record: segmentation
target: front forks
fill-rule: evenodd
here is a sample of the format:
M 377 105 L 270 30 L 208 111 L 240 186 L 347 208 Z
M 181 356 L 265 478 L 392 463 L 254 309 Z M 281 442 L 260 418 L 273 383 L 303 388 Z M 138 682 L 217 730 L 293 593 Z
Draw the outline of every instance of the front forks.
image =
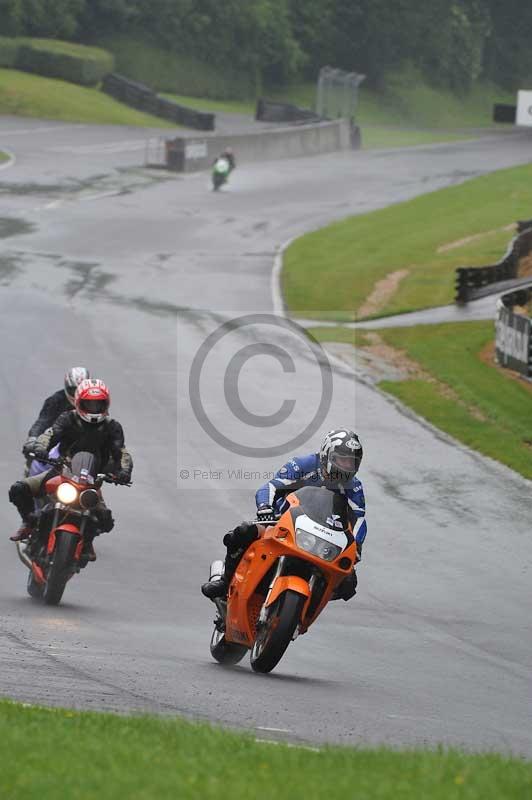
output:
M 286 559 L 286 556 L 280 556 L 275 572 L 270 583 L 269 588 L 258 619 L 258 624 L 265 624 L 268 618 L 269 610 L 267 605 L 271 592 L 276 580 L 282 575 Z

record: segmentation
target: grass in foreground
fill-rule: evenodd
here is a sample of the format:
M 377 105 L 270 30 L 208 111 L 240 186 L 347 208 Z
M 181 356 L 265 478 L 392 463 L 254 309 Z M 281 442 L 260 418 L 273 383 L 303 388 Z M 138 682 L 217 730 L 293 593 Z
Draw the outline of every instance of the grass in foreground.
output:
M 59 796 L 72 800 L 114 800 L 118 797 L 139 800 L 157 798 L 219 800 L 222 796 L 245 800 L 319 800 L 368 800 L 522 800 L 532 792 L 532 763 L 495 755 L 467 755 L 453 751 L 417 751 L 393 752 L 384 749 L 360 750 L 328 747 L 320 751 L 256 743 L 252 737 L 177 720 L 121 717 L 110 715 L 24 707 L 4 701 L 0 705 L 0 796 L 14 800 L 56 800 Z
M 347 219 L 300 238 L 289 247 L 285 255 L 282 279 L 284 295 L 291 312 L 296 316 L 320 319 L 353 320 L 379 281 L 402 269 L 409 271 L 395 290 L 380 306 L 377 312 L 357 316 L 381 316 L 451 303 L 454 297 L 455 268 L 462 266 L 490 264 L 502 257 L 512 234 L 506 227 L 518 219 L 530 217 L 532 205 L 532 165 L 526 165 L 480 177 L 460 185 L 433 192 L 387 208 Z
M 532 414 L 532 385 L 495 366 L 493 359 L 494 327 L 492 322 L 469 322 L 387 329 L 375 331 L 386 344 L 403 353 L 422 367 L 418 374 L 402 381 L 382 381 L 379 386 L 400 400 L 434 425 L 473 449 L 505 464 L 527 478 L 532 479 L 532 433 L 530 429 Z M 366 343 L 364 331 L 336 328 L 315 328 L 311 332 L 319 341 L 344 341 L 362 348 Z
M 0 69 L 0 114 L 9 114 L 74 122 L 128 125 L 159 128 L 168 127 L 175 127 L 166 121 L 130 108 L 118 102 L 109 96 L 95 89 L 86 88 L 60 80 L 47 78 L 10 69 Z

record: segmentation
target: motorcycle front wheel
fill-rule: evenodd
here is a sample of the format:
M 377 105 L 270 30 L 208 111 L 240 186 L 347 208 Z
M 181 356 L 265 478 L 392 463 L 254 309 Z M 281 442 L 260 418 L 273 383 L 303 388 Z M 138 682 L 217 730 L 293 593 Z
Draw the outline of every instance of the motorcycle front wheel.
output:
M 286 590 L 277 600 L 269 611 L 268 618 L 264 625 L 259 631 L 251 652 L 250 663 L 254 671 L 264 673 L 270 672 L 279 662 L 289 645 L 300 620 L 301 614 L 305 600 L 303 596 L 291 590 Z
M 56 544 L 53 556 L 53 561 L 49 569 L 43 595 L 44 602 L 48 605 L 59 605 L 67 582 L 71 576 L 75 553 L 78 543 L 78 537 L 70 533 L 63 531 L 58 531 L 56 535 Z

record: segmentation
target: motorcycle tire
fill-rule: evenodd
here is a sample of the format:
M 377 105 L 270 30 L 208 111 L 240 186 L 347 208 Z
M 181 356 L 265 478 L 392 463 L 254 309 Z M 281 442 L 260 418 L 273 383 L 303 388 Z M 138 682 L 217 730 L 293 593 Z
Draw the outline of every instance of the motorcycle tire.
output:
M 66 584 L 73 572 L 73 565 L 74 557 L 78 541 L 78 537 L 64 531 L 59 531 L 56 535 L 56 544 L 53 556 L 53 561 L 49 569 L 43 595 L 44 602 L 48 605 L 58 605 L 61 601 Z
M 286 590 L 278 599 L 269 612 L 268 619 L 264 626 L 263 630 L 259 632 L 251 652 L 250 662 L 253 670 L 257 672 L 268 673 L 277 665 L 284 654 L 300 621 L 301 614 L 305 600 L 303 596 L 291 590 Z
M 226 641 L 224 632 L 220 630 L 215 626 L 211 639 L 210 650 L 212 657 L 221 664 L 228 665 L 234 665 L 240 662 L 248 650 L 247 647 Z
M 42 599 L 43 595 L 43 586 L 37 582 L 33 573 L 31 570 L 29 570 L 27 582 L 27 591 L 30 597 L 34 599 Z

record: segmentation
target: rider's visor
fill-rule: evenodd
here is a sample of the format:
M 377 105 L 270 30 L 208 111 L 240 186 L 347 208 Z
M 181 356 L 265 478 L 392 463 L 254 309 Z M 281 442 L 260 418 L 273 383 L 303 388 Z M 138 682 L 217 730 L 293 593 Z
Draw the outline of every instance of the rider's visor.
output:
M 80 410 L 88 414 L 103 414 L 107 412 L 109 405 L 108 400 L 102 399 L 84 399 L 79 402 Z
M 332 462 L 338 469 L 348 471 L 357 471 L 357 458 L 354 456 L 347 456 L 335 455 L 332 460 Z

